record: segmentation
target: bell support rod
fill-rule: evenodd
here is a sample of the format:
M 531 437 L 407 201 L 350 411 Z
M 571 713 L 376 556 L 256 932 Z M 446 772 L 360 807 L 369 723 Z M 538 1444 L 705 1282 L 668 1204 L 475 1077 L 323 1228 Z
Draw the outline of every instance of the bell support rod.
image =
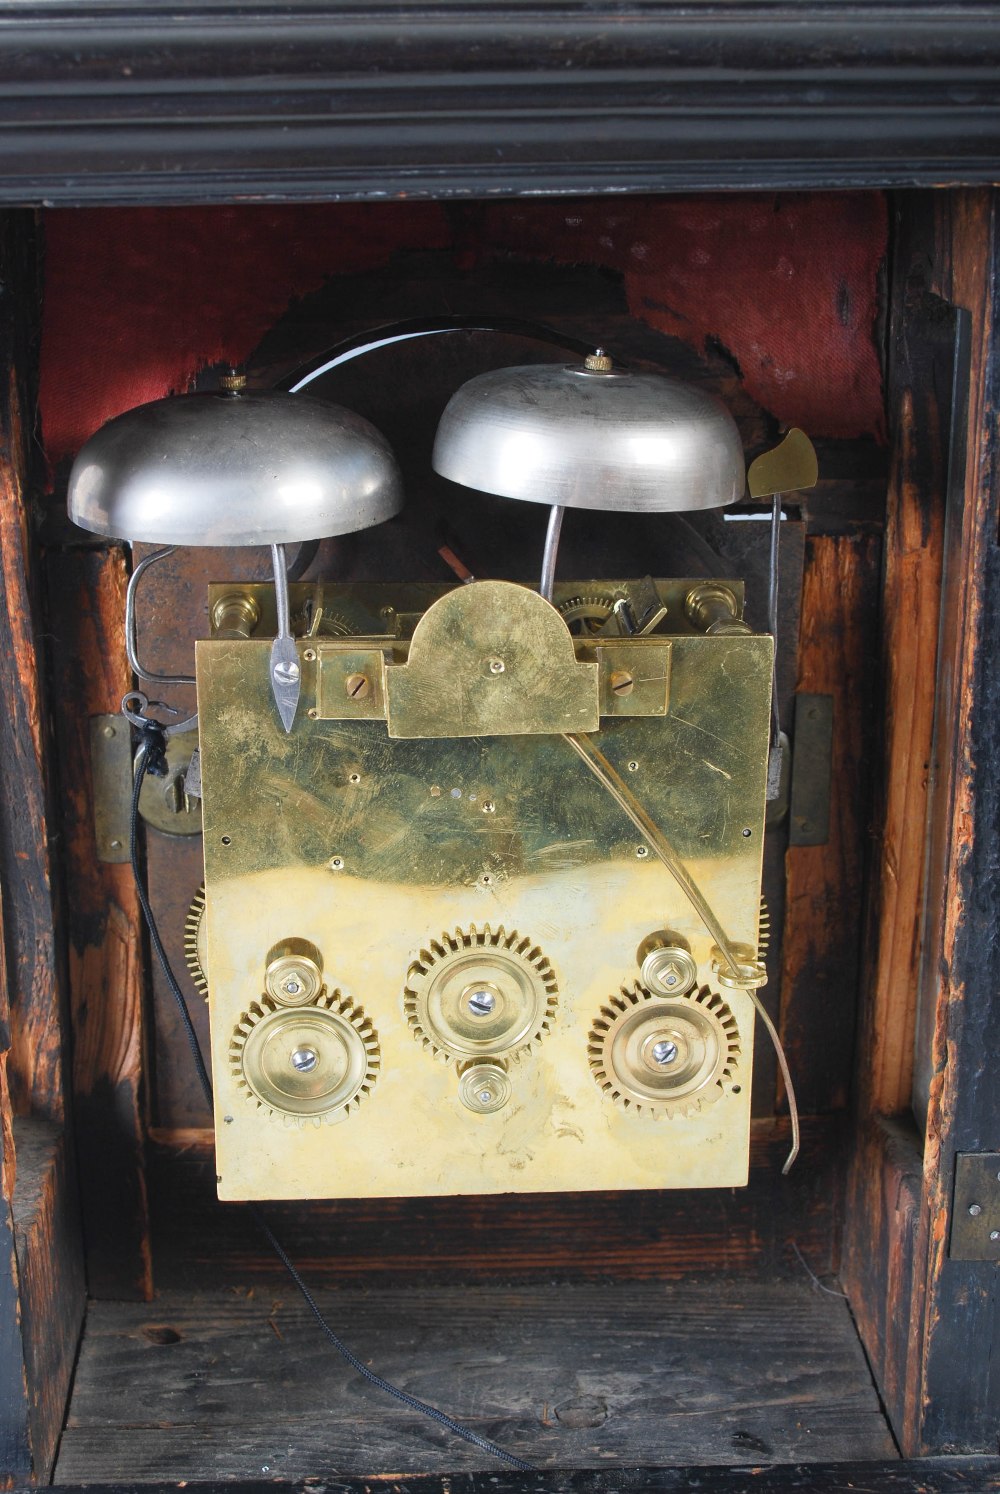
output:
M 301 673 L 296 645 L 291 633 L 286 559 L 283 544 L 272 544 L 271 549 L 272 555 L 277 617 L 277 635 L 272 645 L 270 656 L 270 673 L 272 694 L 286 734 L 291 732 L 298 704 L 301 684 Z
M 540 583 L 540 594 L 545 600 L 552 602 L 553 598 L 556 566 L 560 536 L 565 510 L 564 506 L 554 504 L 550 510 L 544 547 Z

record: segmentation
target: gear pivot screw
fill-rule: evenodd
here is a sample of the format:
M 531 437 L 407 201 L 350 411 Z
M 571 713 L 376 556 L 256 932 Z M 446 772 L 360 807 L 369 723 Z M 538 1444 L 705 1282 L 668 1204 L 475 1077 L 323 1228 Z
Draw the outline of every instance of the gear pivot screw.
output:
M 319 1057 L 314 1049 L 305 1047 L 295 1049 L 291 1055 L 291 1065 L 298 1073 L 310 1073 L 316 1066 Z

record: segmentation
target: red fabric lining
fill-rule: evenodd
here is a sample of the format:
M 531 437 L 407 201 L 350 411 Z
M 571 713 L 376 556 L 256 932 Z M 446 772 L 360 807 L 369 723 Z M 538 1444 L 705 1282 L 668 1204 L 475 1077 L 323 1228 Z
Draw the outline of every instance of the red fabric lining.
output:
M 784 424 L 798 424 L 815 436 L 883 438 L 881 375 L 873 335 L 877 309 L 877 275 L 887 236 L 886 207 L 881 195 L 849 193 L 501 202 L 460 207 L 413 203 L 61 210 L 45 214 L 46 262 L 41 365 L 41 410 L 44 442 L 51 465 L 74 453 L 105 420 L 140 403 L 188 388 L 199 368 L 222 361 L 242 362 L 294 300 L 319 288 L 327 277 L 377 269 L 403 249 L 448 249 L 462 243 L 462 263 L 496 256 L 603 265 L 622 273 L 632 314 L 703 351 L 707 340 L 718 340 L 738 363 L 749 395 Z

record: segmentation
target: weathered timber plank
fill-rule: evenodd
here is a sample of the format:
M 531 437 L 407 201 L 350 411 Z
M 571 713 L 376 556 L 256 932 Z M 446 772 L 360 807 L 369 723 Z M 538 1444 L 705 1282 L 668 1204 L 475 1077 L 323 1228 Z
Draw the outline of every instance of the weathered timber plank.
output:
M 807 542 L 800 629 L 798 689 L 833 696 L 833 744 L 829 841 L 826 845 L 789 847 L 786 857 L 786 890 L 781 983 L 781 1030 L 801 1110 L 811 1113 L 845 1108 L 853 1064 L 857 975 L 860 950 L 864 838 L 868 816 L 871 711 L 876 640 L 875 612 L 880 543 L 875 535 L 813 536 Z
M 1000 1302 L 995 1264 L 951 1261 L 948 1251 L 954 1160 L 959 1151 L 993 1150 L 1000 1134 L 1000 1030 L 996 1021 L 996 992 L 1000 983 L 1000 843 L 995 829 L 1000 819 L 1000 687 L 996 667 L 1000 606 L 998 418 L 1000 414 L 1000 238 L 997 193 L 957 193 L 948 201 L 949 216 L 938 220 L 952 250 L 948 267 L 952 300 L 970 310 L 970 369 L 964 489 L 949 526 L 937 733 L 937 765 L 941 781 L 933 816 L 943 875 L 931 889 L 939 913 L 922 995 L 929 1022 L 919 1033 L 925 1044 L 927 1121 L 925 1155 L 928 1290 L 922 1313 L 923 1353 L 911 1448 L 922 1451 L 995 1451 L 1000 1403 Z
M 125 655 L 123 631 L 127 574 L 122 550 L 49 553 L 46 565 L 57 735 L 62 772 L 63 870 L 66 879 L 70 999 L 73 1034 L 73 1088 L 88 1284 L 92 1296 L 148 1297 L 152 1289 L 141 1106 L 143 965 L 139 906 L 129 865 L 99 862 L 95 838 L 89 718 L 116 711 L 132 682 Z M 117 730 L 130 730 L 123 719 Z
M 611 1460 L 745 1462 L 748 1454 L 780 1462 L 804 1457 L 891 1457 L 893 1449 L 845 1303 L 802 1283 L 719 1282 L 667 1286 L 443 1289 L 321 1293 L 321 1306 L 357 1353 L 402 1388 L 439 1406 L 534 1462 L 581 1467 Z M 338 1360 L 290 1289 L 163 1295 L 147 1307 L 106 1304 L 92 1306 L 57 1472 L 59 1480 L 269 1475 L 285 1478 L 328 1473 L 494 1466 L 492 1460 L 367 1386 Z
M 16 1160 L 8 1079 L 8 1061 L 11 1044 L 6 956 L 2 912 L 2 890 L 0 886 L 0 1487 L 9 1487 L 30 1477 L 32 1470 L 31 1445 L 29 1426 L 29 1394 L 25 1364 L 20 1304 L 20 1276 L 15 1245 L 12 1203 L 16 1182 Z
M 758 1494 L 838 1494 L 861 1489 L 867 1494 L 994 1494 L 1000 1487 L 1000 1458 L 929 1458 L 915 1462 L 853 1462 L 723 1466 L 672 1466 L 636 1467 L 633 1463 L 584 1469 L 551 1468 L 523 1474 L 500 1467 L 488 1472 L 464 1472 L 440 1474 L 384 1475 L 378 1483 L 390 1494 L 623 1494 L 687 1494 L 694 1488 L 701 1494 L 745 1494 L 749 1486 Z M 190 1494 L 270 1494 L 284 1489 L 306 1494 L 320 1482 L 315 1476 L 296 1483 L 259 1478 L 255 1479 L 174 1483 L 60 1484 L 55 1494 L 128 1494 L 140 1488 L 143 1494 L 175 1494 L 182 1487 Z M 372 1480 L 336 1477 L 322 1479 L 324 1494 L 372 1494 Z
M 26 1380 L 29 1387 L 29 1422 L 34 1473 L 43 1480 L 51 1469 L 60 1435 L 85 1307 L 84 1262 L 77 1246 L 75 1198 L 69 1182 L 65 1135 L 54 1123 L 26 1118 L 13 1121 L 18 1166 L 12 1208 L 20 1285 L 20 1299 Z
M 0 724 L 0 887 L 4 898 L 0 915 L 0 1047 L 3 1071 L 0 1099 L 4 1148 L 0 1228 L 0 1481 L 46 1480 L 65 1408 L 83 1300 L 75 1183 L 69 1178 L 63 1135 L 65 1120 L 65 986 L 53 891 L 50 784 L 29 487 L 34 456 L 34 319 L 38 296 L 36 256 L 31 215 L 0 215 L 0 366 L 8 371 L 0 389 Z M 23 1140 L 14 1134 L 14 1115 L 51 1126 L 46 1146 L 34 1147 L 30 1128 Z
M 522 1281 L 585 1278 L 666 1280 L 707 1273 L 799 1271 L 790 1243 L 793 1239 L 818 1275 L 831 1271 L 842 1161 L 837 1124 L 830 1119 L 804 1119 L 802 1157 L 787 1179 L 779 1172 L 790 1145 L 787 1120 L 757 1121 L 752 1128 L 750 1185 L 747 1189 L 335 1201 L 268 1206 L 268 1214 L 295 1260 L 326 1284 L 450 1281 Z M 224 1285 L 251 1275 L 282 1276 L 282 1269 L 240 1205 L 218 1203 L 210 1133 L 195 1132 L 160 1138 L 151 1155 L 150 1171 L 157 1281 L 166 1288 Z
M 932 292 L 934 218 L 928 204 L 896 203 L 887 389 L 891 452 L 885 548 L 881 674 L 885 689 L 880 776 L 877 784 L 856 1095 L 856 1127 L 847 1187 L 843 1271 L 860 1331 L 893 1426 L 912 1428 L 915 1413 L 925 1252 L 921 1134 L 881 1118 L 909 1110 L 918 995 L 922 973 L 937 957 L 924 941 L 927 810 L 937 773 L 931 770 L 947 489 L 962 443 L 954 422 L 964 420 L 962 312 Z M 934 881 L 944 876 L 940 855 L 930 862 Z
M 8 372 L 0 387 L 0 697 L 4 704 L 0 717 L 0 879 L 3 883 L 12 1042 L 9 1081 L 14 1108 L 58 1121 L 64 1114 L 64 1072 L 60 977 L 53 909 L 46 732 L 37 639 L 38 617 L 28 486 L 33 455 L 34 364 L 30 348 L 32 308 L 38 294 L 30 214 L 7 213 L 0 217 L 0 261 L 6 292 L 0 303 L 0 365 Z

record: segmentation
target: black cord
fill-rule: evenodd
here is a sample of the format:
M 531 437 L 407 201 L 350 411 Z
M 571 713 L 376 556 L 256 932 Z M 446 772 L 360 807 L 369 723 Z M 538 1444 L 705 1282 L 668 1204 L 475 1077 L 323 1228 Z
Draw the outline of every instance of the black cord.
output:
M 453 1434 L 519 1471 L 536 1472 L 535 1466 L 513 1454 L 429 1404 L 411 1395 L 374 1372 L 346 1345 L 327 1321 L 310 1290 L 274 1232 L 255 1205 L 248 1205 L 250 1213 L 299 1292 L 321 1331 L 350 1367 L 376 1388 L 390 1395 L 407 1407 L 428 1417 Z M 136 759 L 130 819 L 130 859 L 137 892 L 153 949 L 178 1009 L 202 1089 L 209 1104 L 213 1104 L 213 1090 L 186 999 L 173 972 L 161 940 L 141 873 L 138 852 L 139 799 L 147 771 L 154 771 L 162 760 L 163 736 L 154 723 L 143 731 Z

